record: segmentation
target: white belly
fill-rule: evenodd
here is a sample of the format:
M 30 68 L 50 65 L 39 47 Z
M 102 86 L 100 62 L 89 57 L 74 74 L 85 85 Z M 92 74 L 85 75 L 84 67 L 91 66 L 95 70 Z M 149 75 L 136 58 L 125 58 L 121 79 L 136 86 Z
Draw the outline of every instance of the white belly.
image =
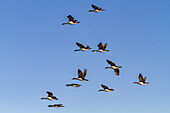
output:
M 97 12 L 101 12 L 101 10 L 94 10 Z
M 114 69 L 118 69 L 118 67 L 114 66 L 110 66 Z
M 111 91 L 109 89 L 105 89 L 106 93 L 107 92 Z
M 82 48 L 81 50 L 83 51 L 87 51 L 89 49 Z
M 75 22 L 71 21 L 67 22 L 70 24 L 77 24 Z
M 101 49 L 99 49 L 99 52 L 103 52 L 103 50 Z
M 52 100 L 52 98 L 51 97 L 47 97 L 47 99 Z
M 140 85 L 144 85 L 144 83 L 143 82 L 139 82 Z
M 78 80 L 82 80 L 82 78 L 78 78 Z

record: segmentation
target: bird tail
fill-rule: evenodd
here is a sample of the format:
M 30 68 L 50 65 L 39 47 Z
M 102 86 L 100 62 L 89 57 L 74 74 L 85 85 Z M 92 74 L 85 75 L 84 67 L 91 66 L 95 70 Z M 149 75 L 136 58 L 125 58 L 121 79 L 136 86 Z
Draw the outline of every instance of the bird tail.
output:
M 98 92 L 105 91 L 103 90 L 98 90 Z
M 72 80 L 79 80 L 76 78 L 72 78 Z
M 92 50 L 92 52 L 98 52 L 96 50 Z
M 53 105 L 48 105 L 48 107 L 53 107 Z
M 105 67 L 105 69 L 111 69 L 111 67 Z
M 133 82 L 133 84 L 140 84 L 137 82 Z
M 67 25 L 69 23 L 62 23 L 62 25 Z
M 45 98 L 41 98 L 41 100 L 47 99 Z
M 94 12 L 94 10 L 90 10 L 87 12 Z
M 74 50 L 74 52 L 79 51 L 81 50 L 78 49 L 76 50 Z
M 69 85 L 71 84 L 66 84 L 67 87 L 71 86 Z

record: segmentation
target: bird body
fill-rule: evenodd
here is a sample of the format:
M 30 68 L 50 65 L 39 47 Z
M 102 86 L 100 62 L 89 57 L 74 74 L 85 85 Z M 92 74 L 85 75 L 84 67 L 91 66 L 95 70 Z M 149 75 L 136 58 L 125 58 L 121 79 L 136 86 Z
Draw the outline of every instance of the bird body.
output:
M 74 84 L 66 84 L 67 87 L 71 86 L 74 87 L 80 87 L 82 85 L 78 84 L 72 83 Z
M 84 69 L 83 73 L 79 68 L 78 70 L 78 78 L 72 78 L 72 80 L 78 80 L 83 81 L 87 81 L 89 80 L 85 79 L 85 77 L 87 73 L 87 69 Z
M 102 84 L 101 83 L 102 88 L 105 88 L 98 91 L 101 92 L 99 91 L 103 91 L 107 92 L 114 91 L 114 89 L 111 89 L 106 86 Z
M 83 45 L 77 42 L 76 41 L 76 45 L 81 48 L 73 51 L 86 51 L 91 49 L 90 46 L 87 45 L 86 47 Z
M 138 76 L 139 82 L 133 82 L 133 84 L 137 84 L 142 85 L 149 84 L 149 82 L 144 82 L 146 81 L 146 77 L 143 78 L 142 74 L 140 72 L 139 74 L 139 78 Z
M 94 52 L 108 52 L 110 50 L 106 50 L 107 44 L 106 42 L 103 46 L 101 41 L 98 45 L 98 48 L 100 49 L 91 51 Z
M 118 75 L 119 75 L 119 68 L 122 68 L 122 66 L 116 66 L 115 63 L 111 62 L 113 61 L 107 60 L 106 60 L 109 65 L 110 63 L 111 67 L 107 67 L 104 69 L 114 69 L 115 74 Z
M 55 104 L 53 105 L 48 105 L 48 107 L 53 107 L 58 108 L 65 107 L 61 104 Z
M 57 100 L 59 99 L 54 96 L 53 97 L 53 93 L 47 91 L 46 93 L 49 95 L 45 98 L 44 97 L 40 99 L 45 100 Z
M 100 12 L 105 10 L 103 9 L 98 7 L 92 4 L 91 5 L 94 10 L 89 10 L 89 12 Z
M 62 23 L 62 25 L 69 25 L 67 24 L 73 25 L 79 23 L 81 23 L 76 20 L 74 20 L 74 18 L 70 15 L 69 15 L 66 17 L 70 20 L 66 23 Z

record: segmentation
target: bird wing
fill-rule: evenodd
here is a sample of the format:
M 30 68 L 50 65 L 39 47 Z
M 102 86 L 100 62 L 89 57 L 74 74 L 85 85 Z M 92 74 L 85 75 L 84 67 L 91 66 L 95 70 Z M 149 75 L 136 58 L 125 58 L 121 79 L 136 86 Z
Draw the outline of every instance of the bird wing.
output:
M 119 69 L 114 69 L 115 74 L 118 75 L 119 75 Z
M 107 46 L 107 43 L 106 42 L 103 46 L 104 50 Z
M 144 83 L 146 81 L 146 77 L 144 77 L 143 80 Z
M 78 78 L 83 78 L 83 74 L 81 70 L 79 68 L 78 70 Z
M 83 77 L 84 79 L 87 73 L 87 69 L 84 69 L 83 73 Z
M 61 106 L 63 104 L 55 104 L 52 106 Z
M 139 82 L 143 82 L 143 77 L 141 73 L 140 73 L 138 78 L 139 80 Z
M 105 89 L 110 89 L 108 87 L 102 84 L 100 85 Z
M 113 61 L 107 60 L 106 60 L 108 64 L 110 64 L 112 66 L 116 66 L 115 63 L 111 62 Z
M 91 47 L 87 45 L 88 46 L 84 47 L 89 49 Z
M 99 8 L 98 7 L 92 4 L 91 5 L 95 10 Z
M 51 92 L 47 92 L 49 91 L 45 92 L 48 94 L 48 97 L 53 97 L 53 93 Z
M 81 48 L 85 48 L 85 46 L 77 42 L 76 41 L 77 46 L 79 46 Z
M 101 41 L 98 45 L 99 49 L 103 49 L 103 46 Z
M 69 21 L 74 21 L 74 18 L 70 15 L 66 16 L 69 18 Z

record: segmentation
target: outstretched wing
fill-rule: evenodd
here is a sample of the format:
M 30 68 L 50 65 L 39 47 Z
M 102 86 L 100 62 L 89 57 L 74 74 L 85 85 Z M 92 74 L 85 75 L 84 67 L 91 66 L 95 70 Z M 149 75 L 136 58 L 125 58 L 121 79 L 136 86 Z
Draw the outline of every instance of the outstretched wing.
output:
M 91 5 L 95 10 L 100 8 L 98 8 L 98 7 L 92 4 Z
M 102 84 L 100 85 L 105 89 L 110 89 L 108 87 Z
M 66 16 L 69 18 L 69 21 L 74 21 L 74 18 L 70 15 Z
M 103 46 L 101 41 L 98 45 L 99 49 L 103 49 Z
M 79 46 L 81 48 L 85 48 L 85 46 L 77 42 L 76 41 L 77 46 Z
M 106 42 L 103 46 L 104 51 L 107 46 L 107 44 Z
M 110 64 L 112 66 L 116 66 L 115 63 L 111 62 L 113 61 L 107 60 L 106 60 L 108 64 Z
M 83 78 L 83 74 L 81 70 L 79 68 L 78 70 L 78 78 Z
M 118 75 L 119 75 L 119 69 L 114 69 L 115 74 Z
M 84 79 L 87 73 L 87 69 L 84 69 L 83 73 L 83 77 Z
M 53 93 L 51 92 L 47 92 L 49 91 L 45 92 L 48 94 L 48 97 L 53 97 Z
M 143 82 L 143 77 L 141 73 L 140 73 L 138 78 L 139 80 L 139 82 Z
M 52 106 L 62 106 L 62 104 L 55 104 Z

